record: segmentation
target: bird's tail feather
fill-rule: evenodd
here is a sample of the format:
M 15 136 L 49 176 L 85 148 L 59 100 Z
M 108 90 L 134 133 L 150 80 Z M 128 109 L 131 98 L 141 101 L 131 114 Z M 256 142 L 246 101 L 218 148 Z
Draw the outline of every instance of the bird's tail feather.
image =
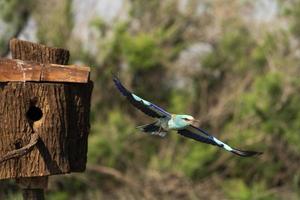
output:
M 158 132 L 160 129 L 160 127 L 156 125 L 156 122 L 153 123 L 144 125 L 142 125 L 137 127 L 137 129 L 138 129 L 144 132 Z
M 153 123 L 140 126 L 136 127 L 140 130 L 145 133 L 153 135 L 157 135 L 161 137 L 165 137 L 167 133 L 168 132 L 166 132 L 159 126 L 158 126 L 156 122 Z

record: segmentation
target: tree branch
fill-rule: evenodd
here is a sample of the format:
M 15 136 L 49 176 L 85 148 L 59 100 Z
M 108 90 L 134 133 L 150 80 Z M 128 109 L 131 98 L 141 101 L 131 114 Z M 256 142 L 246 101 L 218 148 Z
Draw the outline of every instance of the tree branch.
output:
M 0 165 L 1 163 L 14 158 L 18 158 L 30 152 L 37 143 L 39 138 L 38 134 L 37 133 L 33 133 L 35 134 L 32 134 L 29 144 L 28 144 L 23 147 L 19 149 L 13 150 L 9 152 L 1 158 L 0 159 Z

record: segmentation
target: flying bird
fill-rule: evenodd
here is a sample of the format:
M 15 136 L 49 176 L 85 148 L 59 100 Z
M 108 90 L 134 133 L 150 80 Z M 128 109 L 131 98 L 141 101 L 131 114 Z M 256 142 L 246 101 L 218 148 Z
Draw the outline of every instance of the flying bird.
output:
M 114 75 L 113 80 L 117 88 L 123 96 L 125 96 L 130 103 L 138 109 L 147 115 L 156 119 L 153 123 L 148 124 L 137 127 L 143 132 L 147 133 L 161 136 L 165 136 L 169 131 L 174 130 L 179 134 L 185 137 L 189 138 L 208 144 L 215 145 L 235 154 L 240 156 L 247 157 L 262 154 L 261 152 L 240 150 L 236 148 L 233 148 L 214 137 L 204 130 L 193 125 L 197 120 L 193 116 L 182 114 L 172 114 L 168 112 L 160 107 L 146 100 L 145 100 L 126 89 L 122 84 L 118 78 Z

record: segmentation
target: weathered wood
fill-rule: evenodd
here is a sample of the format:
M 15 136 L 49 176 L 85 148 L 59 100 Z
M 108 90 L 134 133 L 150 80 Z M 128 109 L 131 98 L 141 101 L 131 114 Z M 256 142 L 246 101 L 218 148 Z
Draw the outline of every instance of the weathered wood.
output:
M 17 39 L 12 39 L 10 42 L 10 48 L 12 56 L 12 58 L 27 61 L 31 61 L 39 63 L 51 63 L 60 64 L 64 65 L 68 63 L 69 58 L 70 54 L 69 51 L 61 48 L 48 47 L 44 45 L 34 43 Z
M 23 82 L 27 81 L 62 82 L 70 82 L 87 83 L 89 80 L 90 68 L 88 67 L 72 65 L 63 65 L 46 63 L 44 64 L 33 62 L 14 59 L 0 59 L 0 82 L 16 81 Z
M 22 82 L 10 82 L 0 83 L 0 158 L 4 156 L 4 160 L 0 165 L 0 179 L 12 178 L 16 178 L 18 183 L 23 189 L 23 199 L 44 199 L 44 194 L 43 189 L 47 188 L 48 179 L 48 175 L 85 171 L 87 156 L 87 138 L 90 128 L 89 123 L 90 99 L 93 85 L 92 82 L 84 83 L 47 83 L 40 77 L 41 82 Z M 48 65 L 47 63 L 67 64 L 69 56 L 69 52 L 63 49 L 53 48 L 14 39 L 10 44 L 13 58 L 36 62 L 42 62 L 52 72 L 56 68 L 61 68 L 61 65 Z M 39 76 L 42 77 L 47 74 L 46 67 Z M 49 76 L 44 76 L 48 79 L 54 78 Z
M 20 40 L 16 39 L 12 39 L 10 42 L 10 49 L 12 54 L 12 58 L 19 59 L 26 61 L 31 61 L 41 63 L 47 63 L 66 64 L 68 63 L 69 55 L 69 51 L 62 49 L 53 48 Z M 34 199 L 39 200 L 44 200 L 44 190 L 47 186 L 48 180 L 48 176 L 43 176 L 41 177 L 18 178 L 17 181 L 23 188 L 23 199 L 26 200 Z M 33 122 L 30 122 L 32 128 L 33 126 Z M 28 115 L 28 111 L 26 114 L 29 116 L 35 116 L 33 115 Z M 32 117 L 36 120 L 39 118 Z M 36 111 L 35 108 L 31 110 Z M 50 161 L 45 160 L 46 163 Z M 31 187 L 34 186 L 34 189 Z M 42 116 L 37 116 L 40 117 Z M 20 161 L 15 161 L 18 162 Z M 35 161 L 30 161 L 33 162 Z
M 2 169 L 0 173 L 1 178 L 43 176 L 54 174 L 66 173 L 70 172 L 70 166 L 68 156 L 68 136 L 69 132 L 68 127 L 69 114 L 68 110 L 67 99 L 73 98 L 68 95 L 69 91 L 67 86 L 63 84 L 42 83 L 33 83 L 8 83 L 0 89 L 0 121 L 4 122 L 0 124 L 1 143 L 0 148 L 0 158 L 5 151 L 6 153 L 19 148 L 27 144 L 32 133 L 35 132 L 39 134 L 40 140 L 34 149 L 29 153 L 18 159 L 10 160 L 0 165 Z M 38 111 L 39 108 L 42 112 L 42 116 L 36 118 L 37 113 L 33 112 L 28 118 L 28 111 L 33 110 Z
M 37 133 L 33 133 L 30 140 L 29 144 L 26 145 L 18 149 L 13 150 L 7 153 L 7 154 L 0 158 L 0 164 L 5 161 L 10 160 L 8 159 L 18 158 L 22 156 L 23 156 L 28 153 L 33 149 L 34 145 L 36 145 L 38 141 L 39 137 Z
M 90 100 L 93 83 L 89 82 L 85 84 L 79 83 L 65 83 L 9 82 L 7 83 L 0 83 L 0 154 L 0 158 L 9 152 L 20 148 L 29 143 L 32 133 L 39 133 L 39 141 L 31 151 L 22 157 L 8 160 L 0 164 L 0 179 L 42 176 L 84 171 L 87 158 L 87 138 L 90 126 L 89 123 Z M 27 43 L 22 40 L 20 45 L 17 40 L 13 40 L 10 45 L 15 47 L 12 55 L 32 61 L 46 61 L 46 57 L 36 59 L 36 53 L 30 53 L 29 48 L 21 47 Z M 59 56 L 60 54 L 56 52 L 57 48 L 49 48 L 45 47 L 41 48 L 37 44 L 28 43 L 31 47 L 32 52 L 45 50 L 48 55 L 53 55 L 48 60 L 61 61 L 63 65 L 68 59 L 64 56 L 60 59 L 54 59 L 55 55 Z M 26 49 L 25 54 L 21 51 Z

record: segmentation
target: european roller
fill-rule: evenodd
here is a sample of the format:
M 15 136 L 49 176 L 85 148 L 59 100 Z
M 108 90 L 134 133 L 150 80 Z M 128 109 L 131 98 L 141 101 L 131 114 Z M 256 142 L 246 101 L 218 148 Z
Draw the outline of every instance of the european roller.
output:
M 156 119 L 153 123 L 148 124 L 137 127 L 143 132 L 147 133 L 161 136 L 165 136 L 168 132 L 172 130 L 177 131 L 177 133 L 185 137 L 189 138 L 208 144 L 214 145 L 222 148 L 228 151 L 240 156 L 247 157 L 261 154 L 261 152 L 250 151 L 246 151 L 233 148 L 221 141 L 204 130 L 193 125 L 197 120 L 193 116 L 182 114 L 172 114 L 168 112 L 160 107 L 136 95 L 125 88 L 117 77 L 114 77 L 113 80 L 117 88 L 127 99 L 131 104 L 144 113 L 149 116 Z

